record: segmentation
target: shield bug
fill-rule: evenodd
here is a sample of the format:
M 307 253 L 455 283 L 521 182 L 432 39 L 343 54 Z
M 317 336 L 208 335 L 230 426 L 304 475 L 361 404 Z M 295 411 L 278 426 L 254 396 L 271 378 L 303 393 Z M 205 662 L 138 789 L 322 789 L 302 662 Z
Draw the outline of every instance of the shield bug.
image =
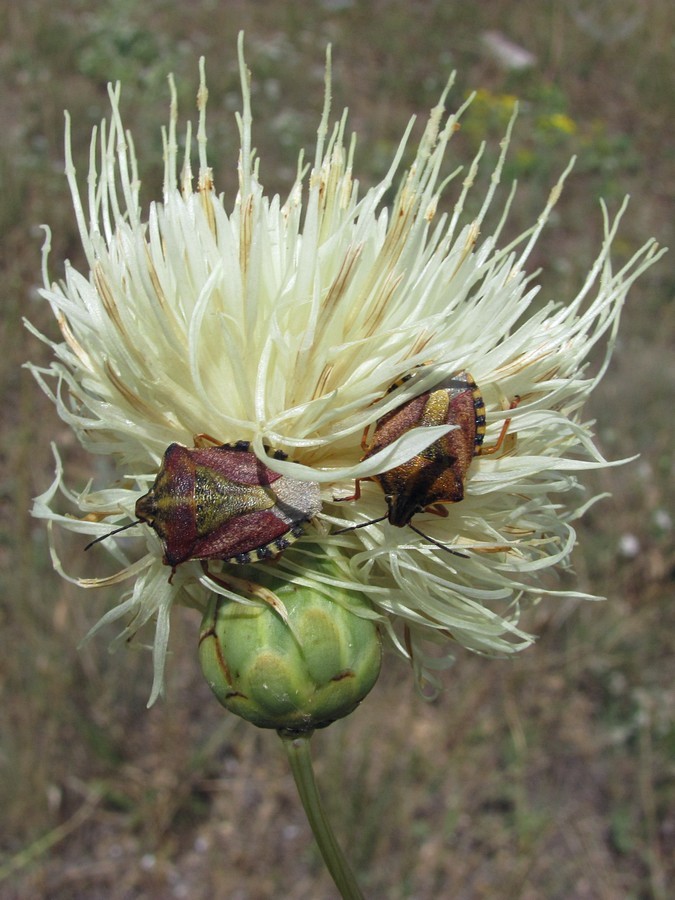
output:
M 511 419 L 505 421 L 497 443 L 489 448 L 483 447 L 486 425 L 485 407 L 481 391 L 470 373 L 463 371 L 448 378 L 432 389 L 424 392 L 377 419 L 371 443 L 362 442 L 365 460 L 384 448 L 412 428 L 447 424 L 457 426 L 418 454 L 402 464 L 368 479 L 377 482 L 383 490 L 388 511 L 384 516 L 344 529 L 340 533 L 388 519 L 389 523 L 401 528 L 406 526 L 443 549 L 453 552 L 412 525 L 411 520 L 416 514 L 425 511 L 447 516 L 442 505 L 462 501 L 464 494 L 464 482 L 474 456 L 494 453 L 501 447 Z M 409 375 L 392 384 L 388 393 L 415 376 Z M 346 499 L 351 500 L 360 498 L 360 480 L 356 480 L 355 495 Z
M 123 528 L 143 522 L 154 528 L 164 547 L 163 563 L 174 568 L 185 561 L 218 559 L 233 563 L 244 564 L 276 556 L 288 547 L 303 531 L 303 525 L 321 510 L 318 483 L 299 481 L 275 472 L 264 465 L 254 454 L 248 442 L 242 441 L 236 443 L 190 448 L 174 442 L 166 450 L 156 479 L 150 490 L 137 501 L 135 509 L 137 521 Z M 273 458 L 284 459 L 287 454 L 273 450 Z M 97 537 L 86 549 L 102 539 Z

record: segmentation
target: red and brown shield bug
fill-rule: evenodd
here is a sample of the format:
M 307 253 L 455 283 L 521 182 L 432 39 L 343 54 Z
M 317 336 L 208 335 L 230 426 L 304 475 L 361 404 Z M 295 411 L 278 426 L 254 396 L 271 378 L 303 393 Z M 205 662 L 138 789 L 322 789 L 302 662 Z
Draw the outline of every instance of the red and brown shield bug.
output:
M 174 568 L 185 561 L 217 559 L 241 565 L 273 557 L 284 551 L 303 531 L 303 525 L 321 510 L 319 487 L 316 482 L 299 481 L 270 470 L 254 454 L 248 442 L 240 441 L 235 443 L 189 448 L 174 442 L 166 450 L 155 481 L 149 492 L 138 499 L 135 509 L 137 521 L 110 533 L 116 533 L 142 521 L 153 528 L 162 542 L 164 550 L 163 563 Z M 272 450 L 273 458 L 285 459 L 286 453 Z M 105 535 L 88 544 L 86 549 L 109 535 Z
M 401 528 L 406 526 L 446 551 L 460 555 L 422 532 L 410 523 L 417 513 L 426 511 L 445 516 L 447 512 L 442 505 L 462 501 L 464 494 L 464 482 L 473 458 L 478 455 L 492 454 L 500 449 L 511 420 L 506 418 L 497 442 L 490 449 L 483 446 L 486 427 L 485 406 L 481 392 L 472 376 L 467 371 L 461 371 L 387 413 L 377 420 L 371 442 L 367 445 L 365 435 L 362 444 L 365 454 L 361 459 L 366 460 L 414 427 L 450 424 L 457 426 L 405 463 L 365 480 L 372 480 L 379 484 L 384 493 L 389 512 L 380 517 L 334 533 L 342 533 L 388 519 L 389 523 Z M 409 374 L 389 387 L 388 394 L 414 376 Z M 354 496 L 343 499 L 354 500 L 360 498 L 360 480 L 356 481 Z

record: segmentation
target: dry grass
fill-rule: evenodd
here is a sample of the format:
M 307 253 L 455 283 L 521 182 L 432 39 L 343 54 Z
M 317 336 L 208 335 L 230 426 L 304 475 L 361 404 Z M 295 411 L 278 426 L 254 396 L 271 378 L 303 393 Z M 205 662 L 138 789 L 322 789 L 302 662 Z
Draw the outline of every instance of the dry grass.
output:
M 195 88 L 197 56 L 206 54 L 211 96 L 211 145 L 219 188 L 232 190 L 236 156 L 234 35 L 244 26 L 255 87 L 256 138 L 268 187 L 284 191 L 291 182 L 299 145 L 311 146 L 321 104 L 323 47 L 333 41 L 336 109 L 347 103 L 360 140 L 356 163 L 364 181 L 381 176 L 406 119 L 432 106 L 451 67 L 460 70 L 456 98 L 473 86 L 484 89 L 457 142 L 465 161 L 483 134 L 496 143 L 502 131 L 504 94 L 516 93 L 524 103 L 510 164 L 522 185 L 512 226 L 514 233 L 529 224 L 570 153 L 579 152 L 580 164 L 538 253 L 546 293 L 561 298 L 573 292 L 598 245 L 600 222 L 596 198 L 604 195 L 613 209 L 626 191 L 634 196 L 616 251 L 619 262 L 651 233 L 673 247 L 674 154 L 666 133 L 675 117 L 673 46 L 675 14 L 668 0 L 546 3 L 324 3 L 109 2 L 29 0 L 0 9 L 1 239 L 2 533 L 0 806 L 3 810 L 1 898 L 294 898 L 335 897 L 310 838 L 278 740 L 222 714 L 199 675 L 195 657 L 196 621 L 187 612 L 176 617 L 167 701 L 145 711 L 151 673 L 145 652 L 107 655 L 105 635 L 79 652 L 77 642 L 111 599 L 77 592 L 51 572 L 43 527 L 25 515 L 32 497 L 51 480 L 50 439 L 64 448 L 73 480 L 86 481 L 92 468 L 20 364 L 27 358 L 45 362 L 47 353 L 21 329 L 22 313 L 53 335 L 50 317 L 35 293 L 40 264 L 38 222 L 49 222 L 54 232 L 53 275 L 63 257 L 80 258 L 62 167 L 62 108 L 71 109 L 80 169 L 84 170 L 89 128 L 106 111 L 106 80 L 123 78 L 125 116 L 135 135 L 147 199 L 157 193 L 161 171 L 159 128 L 167 116 L 166 73 L 175 72 L 185 112 Z M 599 442 L 612 458 L 641 453 L 640 461 L 589 480 L 590 490 L 611 490 L 614 498 L 594 508 L 583 526 L 576 573 L 583 586 L 611 598 L 605 604 L 549 604 L 529 613 L 529 624 L 543 635 L 535 647 L 511 662 L 488 662 L 461 652 L 441 700 L 427 705 L 414 695 L 405 665 L 389 657 L 381 681 L 360 711 L 314 738 L 317 767 L 333 820 L 370 898 L 599 898 L 658 898 L 672 896 L 675 841 L 673 637 L 673 448 L 670 408 L 675 387 L 672 263 L 667 259 L 637 285 L 626 311 L 621 346 L 593 407 Z M 489 58 L 480 39 L 484 29 L 499 29 L 537 55 L 535 70 L 508 75 Z M 71 546 L 65 556 L 78 573 L 90 564 Z M 573 131 L 550 125 L 568 115 Z

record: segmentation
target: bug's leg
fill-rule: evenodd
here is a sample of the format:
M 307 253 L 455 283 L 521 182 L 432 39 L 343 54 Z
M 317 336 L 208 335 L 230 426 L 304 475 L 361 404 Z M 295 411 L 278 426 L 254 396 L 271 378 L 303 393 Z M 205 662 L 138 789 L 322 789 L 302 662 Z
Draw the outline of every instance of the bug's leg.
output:
M 424 510 L 424 512 L 429 513 L 436 515 L 440 517 L 447 517 L 449 513 L 447 506 L 439 502 L 431 505 Z
M 364 480 L 373 480 L 370 478 L 355 479 L 355 489 L 354 494 L 346 497 L 335 498 L 336 502 L 352 501 L 360 499 L 361 493 L 360 482 Z M 367 441 L 367 436 L 370 426 L 369 426 L 364 430 L 361 441 L 361 447 L 364 452 L 367 452 L 369 448 Z
M 490 447 L 481 447 L 477 455 L 490 455 L 499 451 L 505 440 L 512 419 L 509 416 L 504 422 L 498 438 L 495 444 Z M 509 411 L 516 408 L 520 402 L 521 398 L 517 395 L 511 402 L 508 407 Z
M 372 480 L 368 478 L 364 478 L 360 479 L 355 479 L 355 489 L 354 494 L 346 497 L 334 498 L 336 503 L 337 502 L 354 501 L 360 499 L 361 495 L 360 482 L 364 480 Z
M 511 422 L 511 418 L 507 418 L 504 422 L 499 436 L 495 444 L 490 447 L 481 447 L 478 455 L 484 456 L 493 454 L 499 451 L 505 439 Z
M 365 454 L 370 449 L 368 441 L 368 433 L 371 427 L 369 424 L 364 430 L 361 440 L 360 445 Z

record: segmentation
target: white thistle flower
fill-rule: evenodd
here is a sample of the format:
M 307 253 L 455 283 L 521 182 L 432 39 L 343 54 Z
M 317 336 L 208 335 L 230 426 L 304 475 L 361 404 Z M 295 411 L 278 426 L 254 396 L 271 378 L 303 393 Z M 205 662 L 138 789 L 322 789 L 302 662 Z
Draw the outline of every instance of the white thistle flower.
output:
M 110 90 L 111 116 L 92 137 L 87 197 L 81 199 L 66 128 L 67 175 L 89 270 L 81 273 L 66 263 L 65 280 L 53 283 L 47 274 L 48 238 L 43 253 L 44 296 L 54 311 L 64 340 L 51 344 L 55 359 L 48 368 L 30 368 L 87 451 L 115 456 L 121 479 L 111 488 L 73 493 L 64 486 L 60 460 L 52 486 L 35 500 L 34 515 L 92 539 L 133 518 L 136 500 L 152 486 L 165 449 L 174 440 L 192 447 L 195 434 L 207 433 L 224 442 L 247 439 L 269 467 L 294 478 L 320 482 L 323 511 L 302 540 L 277 561 L 274 574 L 322 589 L 323 576 L 311 565 L 317 550 L 331 557 L 344 586 L 364 593 L 398 649 L 411 660 L 421 684 L 436 686 L 434 671 L 449 664 L 453 641 L 481 653 L 504 654 L 526 647 L 533 638 L 518 628 L 519 606 L 557 592 L 543 589 L 542 572 L 567 563 L 576 539 L 572 521 L 582 513 L 577 476 L 581 470 L 608 465 L 592 442 L 591 424 L 580 419 L 581 407 L 607 367 L 627 290 L 660 253 L 652 240 L 616 273 L 611 269 L 610 248 L 621 215 L 605 224 L 605 241 L 577 297 L 564 304 L 551 302 L 526 315 L 537 289 L 526 269 L 527 259 L 562 189 L 563 173 L 535 226 L 504 247 L 499 238 L 514 192 L 507 199 L 500 227 L 491 236 L 481 237 L 481 225 L 495 197 L 510 131 L 478 217 L 466 221 L 462 209 L 479 167 L 480 153 L 465 175 L 452 213 L 438 215 L 441 164 L 461 112 L 445 116 L 446 91 L 432 112 L 412 165 L 403 174 L 395 203 L 390 210 L 382 204 L 397 176 L 410 128 L 406 132 L 384 180 L 360 196 L 352 172 L 354 141 L 346 147 L 345 118 L 328 134 L 330 68 L 314 163 L 307 171 L 300 160 L 297 179 L 286 202 L 264 194 L 251 144 L 250 90 L 240 41 L 239 50 L 243 104 L 238 195 L 230 212 L 214 188 L 206 150 L 206 88 L 202 65 L 199 98 L 199 173 L 194 190 L 189 155 L 178 173 L 175 90 L 165 142 L 164 200 L 141 207 L 133 146 L 122 125 L 118 89 Z M 448 429 L 414 428 L 382 453 L 362 461 L 361 436 L 386 411 L 460 369 L 473 374 L 488 407 L 486 447 L 499 436 L 510 400 L 518 397 L 503 452 L 474 459 L 466 480 L 464 500 L 449 506 L 446 518 L 419 513 L 414 525 L 455 553 L 385 521 L 338 535 L 328 533 L 383 516 L 387 506 L 378 483 L 366 481 L 358 502 L 336 502 L 354 494 L 354 482 L 408 461 Z M 96 625 L 125 617 L 124 639 L 155 618 L 153 701 L 161 693 L 171 607 L 176 602 L 202 609 L 216 587 L 195 560 L 180 565 L 170 580 L 156 533 L 142 523 L 135 530 L 148 545 L 144 556 L 131 562 L 122 548 L 138 545 L 111 538 L 104 545 L 124 567 L 114 578 L 87 580 L 68 576 L 53 549 L 54 568 L 83 587 L 129 582 L 122 601 Z M 603 339 L 607 350 L 599 372 L 591 374 L 585 365 L 590 349 Z M 388 386 L 417 366 L 432 363 L 422 376 L 389 396 Z M 78 517 L 55 512 L 59 492 L 72 505 Z M 288 452 L 289 460 L 271 459 L 266 445 Z

